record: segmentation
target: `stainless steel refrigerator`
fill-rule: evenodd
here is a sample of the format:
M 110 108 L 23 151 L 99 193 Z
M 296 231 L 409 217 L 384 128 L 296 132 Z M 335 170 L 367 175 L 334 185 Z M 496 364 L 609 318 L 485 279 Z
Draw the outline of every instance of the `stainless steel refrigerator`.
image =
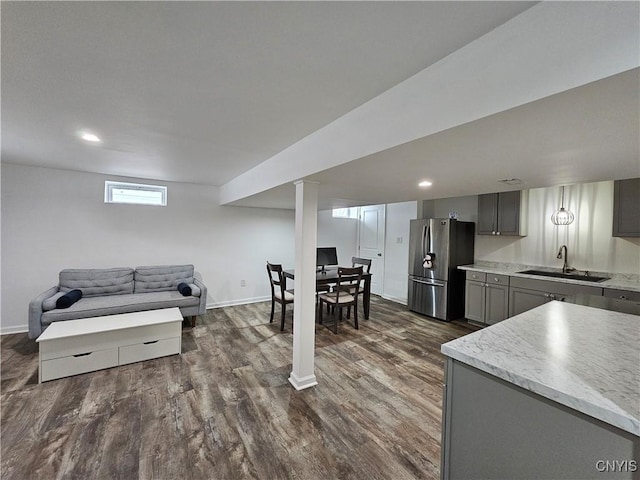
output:
M 465 272 L 457 269 L 459 265 L 471 264 L 474 260 L 474 246 L 475 226 L 474 222 L 463 222 L 452 219 L 445 218 L 441 219 L 420 219 L 411 221 L 410 230 L 408 302 L 410 310 L 442 320 L 450 321 L 464 316 L 465 290 Z

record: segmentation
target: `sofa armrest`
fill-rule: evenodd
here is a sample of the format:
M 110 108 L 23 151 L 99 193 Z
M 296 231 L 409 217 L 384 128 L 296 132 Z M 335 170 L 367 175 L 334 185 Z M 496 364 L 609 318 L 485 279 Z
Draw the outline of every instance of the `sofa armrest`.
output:
M 52 287 L 39 295 L 29 303 L 28 324 L 29 329 L 28 336 L 32 339 L 36 339 L 42 332 L 41 317 L 43 312 L 42 305 L 43 301 L 51 297 L 57 293 L 59 289 L 57 285 Z
M 207 288 L 205 284 L 199 279 L 194 277 L 194 284 L 201 290 L 199 308 L 198 315 L 203 315 L 206 313 L 207 293 Z

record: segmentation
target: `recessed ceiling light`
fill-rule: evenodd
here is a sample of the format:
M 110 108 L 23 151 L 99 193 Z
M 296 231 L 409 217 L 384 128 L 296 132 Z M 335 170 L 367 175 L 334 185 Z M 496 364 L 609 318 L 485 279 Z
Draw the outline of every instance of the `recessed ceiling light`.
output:
M 98 143 L 102 140 L 96 135 L 90 132 L 84 131 L 80 132 L 80 136 L 83 140 L 94 143 Z
M 498 180 L 498 182 L 503 183 L 509 185 L 519 185 L 524 183 L 521 179 L 515 178 L 508 178 L 510 179 L 506 179 Z
M 428 187 L 432 185 L 432 182 L 428 181 L 424 180 L 426 181 L 421 181 L 418 185 L 419 187 L 423 187 L 424 188 Z

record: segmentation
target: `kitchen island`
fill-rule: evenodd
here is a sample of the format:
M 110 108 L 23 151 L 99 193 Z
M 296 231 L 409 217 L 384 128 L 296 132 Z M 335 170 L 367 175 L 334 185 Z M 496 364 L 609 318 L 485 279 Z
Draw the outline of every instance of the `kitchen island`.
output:
M 442 479 L 588 478 L 640 478 L 640 316 L 553 301 L 492 326 L 443 345 L 442 352 L 447 356 L 443 405 Z

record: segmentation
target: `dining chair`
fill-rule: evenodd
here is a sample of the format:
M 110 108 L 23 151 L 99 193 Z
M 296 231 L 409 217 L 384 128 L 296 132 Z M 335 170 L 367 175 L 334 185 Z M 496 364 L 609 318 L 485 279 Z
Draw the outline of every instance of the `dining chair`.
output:
M 364 258 L 356 257 L 352 257 L 352 267 L 362 266 L 365 273 L 369 274 L 370 272 L 372 260 Z M 364 285 L 359 284 L 356 286 L 349 286 L 347 291 L 351 294 L 362 295 L 365 293 Z M 347 318 L 350 318 L 350 311 L 352 309 L 348 306 L 347 314 Z
M 363 266 L 363 268 L 366 267 L 365 273 L 370 273 L 371 266 L 372 260 L 367 258 L 352 257 L 352 267 Z
M 323 284 L 321 285 L 316 285 L 316 304 L 317 306 L 319 300 L 318 299 L 320 294 L 330 292 L 333 286 L 334 285 L 328 284 Z
M 281 304 L 281 326 L 280 330 L 284 331 L 286 305 L 294 303 L 294 289 L 286 290 L 286 279 L 281 264 L 272 264 L 268 262 L 266 266 L 270 282 L 272 299 L 271 306 L 270 323 L 273 323 L 275 304 L 277 302 Z
M 357 308 L 358 293 L 354 294 L 350 293 L 352 287 L 356 293 L 362 280 L 363 270 L 363 266 L 358 267 L 338 267 L 338 278 L 335 289 L 330 292 L 319 294 L 318 297 L 320 302 L 319 307 L 319 323 L 323 325 L 323 304 L 327 303 L 327 307 L 331 306 L 334 313 L 335 320 L 333 326 L 333 332 L 337 334 L 337 329 L 338 321 L 342 319 L 342 309 L 346 307 L 350 309 L 352 305 L 354 308 L 354 327 L 359 330 Z M 336 306 L 339 311 L 339 319 L 335 317 L 335 309 Z

